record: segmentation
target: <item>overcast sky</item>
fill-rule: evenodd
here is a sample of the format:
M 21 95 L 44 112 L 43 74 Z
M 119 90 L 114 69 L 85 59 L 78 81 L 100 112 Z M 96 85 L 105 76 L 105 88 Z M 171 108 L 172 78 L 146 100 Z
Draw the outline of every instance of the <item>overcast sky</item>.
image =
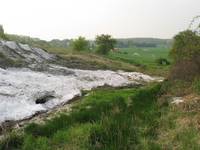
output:
M 59 39 L 70 38 L 74 38 L 81 35 L 93 40 L 97 34 L 105 33 L 110 34 L 117 38 L 136 37 L 148 37 L 167 38 L 171 38 L 178 32 L 187 28 L 189 23 L 193 17 L 200 14 L 200 0 L 0 0 L 0 22 L 4 27 L 5 31 L 8 33 L 32 36 L 47 40 L 58 38 Z

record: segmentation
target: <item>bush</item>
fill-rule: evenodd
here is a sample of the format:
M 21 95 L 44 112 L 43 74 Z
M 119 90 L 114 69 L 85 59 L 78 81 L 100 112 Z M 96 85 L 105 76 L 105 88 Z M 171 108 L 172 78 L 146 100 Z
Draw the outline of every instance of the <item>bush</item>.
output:
M 170 62 L 165 58 L 158 58 L 157 60 L 156 58 L 156 63 L 159 65 L 170 65 Z
M 89 48 L 89 43 L 85 38 L 80 36 L 79 38 L 74 40 L 73 42 L 72 40 L 72 46 L 73 50 L 80 51 L 88 50 Z

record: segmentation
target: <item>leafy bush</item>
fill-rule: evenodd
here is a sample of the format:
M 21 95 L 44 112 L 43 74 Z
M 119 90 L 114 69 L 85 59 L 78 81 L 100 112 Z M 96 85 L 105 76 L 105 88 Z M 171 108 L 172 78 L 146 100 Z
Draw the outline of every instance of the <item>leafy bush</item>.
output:
M 72 40 L 72 46 L 73 50 L 80 51 L 88 50 L 89 48 L 89 43 L 85 38 L 80 36 L 79 38 L 74 40 L 73 42 Z

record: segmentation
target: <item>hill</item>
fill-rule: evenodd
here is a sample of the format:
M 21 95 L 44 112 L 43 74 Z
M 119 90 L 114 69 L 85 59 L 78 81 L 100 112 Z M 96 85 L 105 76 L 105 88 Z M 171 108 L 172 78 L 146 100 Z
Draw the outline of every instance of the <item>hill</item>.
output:
M 167 48 L 171 47 L 172 43 L 172 40 L 171 39 L 167 39 L 151 38 L 125 38 L 123 39 L 117 39 L 117 47 L 121 48 L 136 47 L 169 47 Z

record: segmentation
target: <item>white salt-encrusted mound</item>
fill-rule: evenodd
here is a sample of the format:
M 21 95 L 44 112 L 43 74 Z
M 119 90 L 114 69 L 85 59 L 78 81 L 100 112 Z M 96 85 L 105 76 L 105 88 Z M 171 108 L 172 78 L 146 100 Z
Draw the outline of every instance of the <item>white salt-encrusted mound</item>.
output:
M 99 70 L 95 71 L 84 70 L 70 69 L 64 67 L 56 66 L 52 66 L 52 68 L 57 69 L 63 69 L 72 73 L 66 76 L 60 75 L 54 75 L 47 73 L 35 72 L 28 69 L 9 69 L 5 70 L 0 68 L 0 123 L 1 123 L 7 120 L 19 120 L 27 118 L 31 116 L 40 111 L 45 111 L 50 109 L 60 104 L 64 103 L 68 101 L 76 96 L 81 95 L 81 90 L 90 90 L 97 87 L 107 85 L 115 87 L 124 86 L 130 84 L 137 84 L 141 81 L 149 82 L 155 79 L 151 77 L 140 73 L 129 73 L 123 72 L 103 71 Z M 40 101 L 45 99 L 46 97 L 46 102 L 36 104 L 36 101 Z
M 13 41 L 4 41 L 0 40 L 0 53 L 4 54 L 7 58 L 9 58 L 13 60 L 18 60 L 26 62 L 31 64 L 32 62 L 39 63 L 46 61 L 50 61 L 55 59 L 56 56 L 52 54 L 50 54 L 39 48 L 30 47 L 29 45 L 25 44 L 18 43 Z

